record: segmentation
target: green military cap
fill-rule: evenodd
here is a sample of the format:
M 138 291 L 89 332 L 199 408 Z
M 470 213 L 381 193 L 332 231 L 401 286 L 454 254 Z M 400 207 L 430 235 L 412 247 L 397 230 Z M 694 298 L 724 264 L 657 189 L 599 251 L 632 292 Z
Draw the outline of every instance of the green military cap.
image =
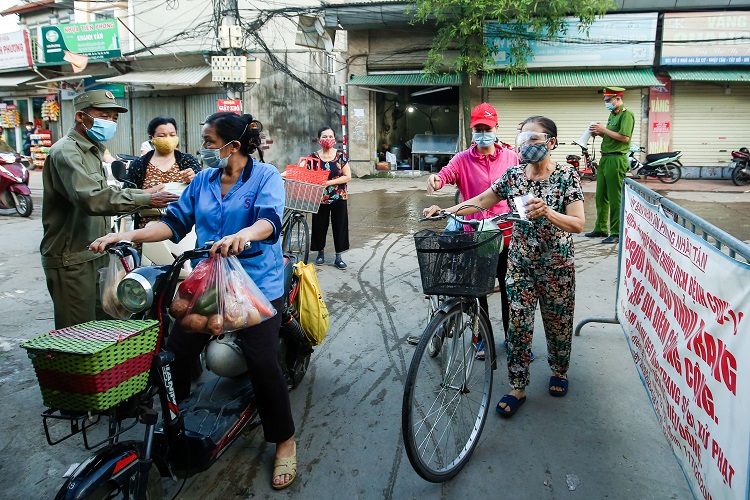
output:
M 79 111 L 89 107 L 100 109 L 112 109 L 121 113 L 125 113 L 129 110 L 117 103 L 113 94 L 107 90 L 92 90 L 87 92 L 82 93 L 75 96 L 73 102 L 75 111 Z
M 603 92 L 603 93 L 605 97 L 610 96 L 622 96 L 625 90 L 625 88 L 617 87 L 604 87 Z

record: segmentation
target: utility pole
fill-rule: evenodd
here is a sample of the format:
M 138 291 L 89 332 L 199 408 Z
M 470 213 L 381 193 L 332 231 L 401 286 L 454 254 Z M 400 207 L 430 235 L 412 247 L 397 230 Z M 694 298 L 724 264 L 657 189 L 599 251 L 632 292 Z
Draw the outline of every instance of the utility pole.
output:
M 237 0 L 213 0 L 219 4 L 221 20 L 217 28 L 217 41 L 223 55 L 213 56 L 211 60 L 212 74 L 212 81 L 222 83 L 229 99 L 242 101 L 245 90 L 253 86 L 259 79 L 259 60 L 248 61 L 243 42 L 242 30 L 238 18 L 238 7 Z

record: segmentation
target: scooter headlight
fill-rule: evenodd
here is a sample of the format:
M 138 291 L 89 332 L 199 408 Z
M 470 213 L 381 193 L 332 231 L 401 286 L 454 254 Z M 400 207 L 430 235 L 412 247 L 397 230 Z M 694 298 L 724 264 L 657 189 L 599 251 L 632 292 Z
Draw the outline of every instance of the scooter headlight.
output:
M 143 276 L 137 272 L 131 272 L 124 277 L 119 284 L 117 290 L 117 297 L 124 308 L 132 313 L 138 313 L 150 308 L 153 303 L 154 294 L 152 284 Z

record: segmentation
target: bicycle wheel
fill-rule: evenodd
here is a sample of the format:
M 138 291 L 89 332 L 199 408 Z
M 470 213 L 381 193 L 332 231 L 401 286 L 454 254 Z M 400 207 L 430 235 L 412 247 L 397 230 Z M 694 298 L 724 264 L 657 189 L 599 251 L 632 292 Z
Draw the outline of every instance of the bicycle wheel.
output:
M 452 478 L 464 467 L 477 444 L 487 416 L 493 377 L 491 347 L 494 343 L 484 318 L 472 312 L 476 310 L 474 305 L 460 303 L 445 313 L 439 311 L 428 325 L 414 353 L 407 376 L 402 405 L 402 429 L 406 452 L 412 466 L 421 477 L 430 482 L 443 482 Z M 483 360 L 476 360 L 476 346 L 479 338 L 484 339 L 487 349 Z M 433 358 L 429 350 L 435 346 L 435 337 L 441 337 L 439 350 Z M 472 335 L 472 320 L 478 321 L 477 336 Z
M 287 255 L 292 255 L 296 256 L 297 260 L 306 264 L 309 257 L 309 227 L 306 218 L 303 214 L 293 214 L 288 227 L 284 234 L 282 241 L 282 252 Z
M 672 184 L 676 182 L 680 179 L 682 174 L 680 165 L 674 162 L 670 162 L 662 167 L 660 167 L 666 175 L 661 175 L 657 178 L 663 183 Z

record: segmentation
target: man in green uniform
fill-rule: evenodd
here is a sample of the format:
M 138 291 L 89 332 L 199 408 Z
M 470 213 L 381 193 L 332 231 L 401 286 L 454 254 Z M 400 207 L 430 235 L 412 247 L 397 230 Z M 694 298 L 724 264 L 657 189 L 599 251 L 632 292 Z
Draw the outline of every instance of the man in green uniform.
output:
M 634 128 L 635 122 L 633 113 L 625 108 L 622 98 L 624 89 L 617 87 L 606 87 L 603 94 L 606 108 L 611 112 L 606 126 L 601 123 L 591 124 L 590 129 L 593 135 L 602 136 L 601 149 L 601 158 L 597 175 L 596 204 L 597 216 L 594 231 L 585 234 L 586 237 L 606 237 L 601 241 L 608 244 L 619 243 L 621 190 L 624 179 L 628 170 L 628 162 L 627 157 L 630 147 L 630 141 Z
M 177 195 L 162 191 L 163 185 L 146 190 L 109 188 L 102 167 L 102 155 L 105 149 L 102 143 L 112 138 L 116 130 L 118 115 L 128 110 L 117 103 L 109 91 L 93 90 L 74 97 L 75 124 L 66 135 L 52 146 L 43 168 L 43 195 L 42 218 L 44 232 L 40 248 L 48 289 L 54 304 L 55 325 L 57 329 L 93 320 L 107 318 L 101 309 L 97 290 L 98 278 L 97 271 L 108 264 L 108 256 L 103 257 L 88 250 L 89 244 L 110 231 L 110 216 L 149 207 L 161 208 L 178 199 Z

